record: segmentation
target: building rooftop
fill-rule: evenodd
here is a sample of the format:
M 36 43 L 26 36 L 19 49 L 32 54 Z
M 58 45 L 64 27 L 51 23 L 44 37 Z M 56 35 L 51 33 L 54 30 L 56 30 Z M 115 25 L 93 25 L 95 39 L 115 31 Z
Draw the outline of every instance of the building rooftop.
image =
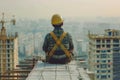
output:
M 54 64 L 44 63 L 40 61 L 39 60 L 35 66 L 26 79 L 27 80 L 90 80 L 90 79 L 86 72 L 83 68 L 79 68 L 77 65 L 77 62 L 75 61 L 73 61 L 68 64 Z
M 112 38 L 112 39 L 116 38 L 120 38 L 120 31 L 115 29 L 107 29 L 106 28 L 105 33 L 101 34 L 93 34 L 89 33 L 88 36 L 89 38 L 94 39 L 100 39 L 98 38 L 104 39 L 108 39 Z

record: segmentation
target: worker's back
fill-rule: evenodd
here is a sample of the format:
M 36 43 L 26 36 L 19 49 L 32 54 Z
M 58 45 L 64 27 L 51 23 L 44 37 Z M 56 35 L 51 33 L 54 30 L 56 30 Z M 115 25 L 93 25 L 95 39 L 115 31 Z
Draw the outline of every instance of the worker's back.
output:
M 63 29 L 60 27 L 63 25 L 63 21 L 61 24 L 57 25 L 56 26 L 53 22 L 54 30 L 50 33 L 49 33 L 46 35 L 43 47 L 43 49 L 46 53 L 46 60 L 51 63 L 57 63 L 55 64 L 59 63 L 62 64 L 62 63 L 66 63 L 70 62 L 71 58 L 71 54 L 73 50 L 73 44 L 72 39 L 69 33 L 65 33 Z

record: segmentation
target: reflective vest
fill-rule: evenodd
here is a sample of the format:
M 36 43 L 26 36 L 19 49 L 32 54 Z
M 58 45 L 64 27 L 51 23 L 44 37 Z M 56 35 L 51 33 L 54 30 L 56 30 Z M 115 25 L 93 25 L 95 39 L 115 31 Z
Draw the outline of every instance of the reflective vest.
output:
M 60 46 L 60 47 L 64 52 L 67 58 L 68 57 L 70 60 L 71 58 L 71 53 L 67 50 L 69 49 L 65 49 L 67 48 L 62 44 L 62 40 L 63 40 L 67 33 L 63 32 L 61 36 L 59 37 L 61 38 L 57 38 L 57 36 L 53 33 L 55 32 L 51 32 L 50 34 L 55 41 L 56 43 L 49 53 L 48 56 L 49 59 L 46 60 L 48 60 L 53 56 L 56 49 Z

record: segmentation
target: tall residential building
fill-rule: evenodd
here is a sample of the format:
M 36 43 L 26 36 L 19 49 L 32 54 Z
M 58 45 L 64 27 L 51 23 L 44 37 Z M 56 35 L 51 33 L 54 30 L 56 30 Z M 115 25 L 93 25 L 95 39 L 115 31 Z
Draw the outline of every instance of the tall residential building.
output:
M 17 37 L 18 37 L 17 33 L 14 35 L 7 35 L 5 27 L 2 26 L 0 34 L 0 75 L 4 75 L 6 71 L 12 70 L 16 68 L 16 66 L 18 63 L 18 42 Z
M 95 80 L 120 80 L 120 32 L 119 30 L 111 29 L 106 29 L 104 34 L 100 35 L 101 34 L 93 34 L 89 33 L 88 35 L 89 39 L 89 57 L 88 61 L 89 65 L 89 71 L 90 71 L 94 72 L 95 76 L 95 78 L 94 76 Z

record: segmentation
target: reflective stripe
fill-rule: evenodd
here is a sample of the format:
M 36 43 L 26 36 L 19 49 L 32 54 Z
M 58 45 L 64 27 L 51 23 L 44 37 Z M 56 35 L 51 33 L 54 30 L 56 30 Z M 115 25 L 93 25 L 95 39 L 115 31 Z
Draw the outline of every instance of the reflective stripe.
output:
M 71 56 L 70 52 L 67 50 L 63 44 L 60 45 L 60 46 L 67 56 L 68 57 L 70 58 Z
M 56 43 L 48 55 L 51 57 L 56 49 L 57 49 L 57 46 Z

